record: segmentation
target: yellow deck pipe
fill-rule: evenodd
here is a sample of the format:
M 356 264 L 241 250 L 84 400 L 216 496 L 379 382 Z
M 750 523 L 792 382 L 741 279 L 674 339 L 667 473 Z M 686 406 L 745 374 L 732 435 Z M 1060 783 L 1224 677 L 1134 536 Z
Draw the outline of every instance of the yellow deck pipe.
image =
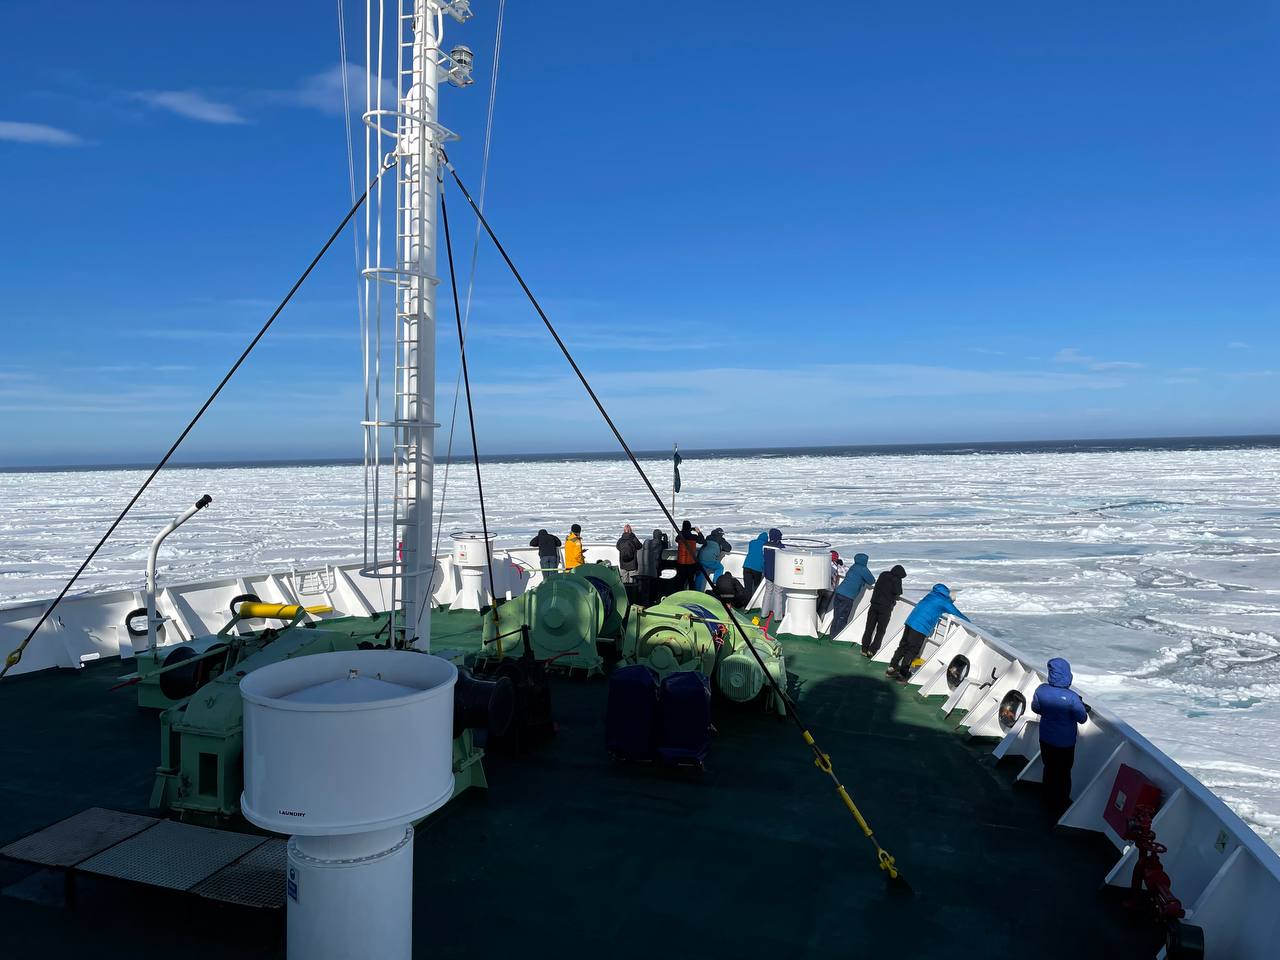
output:
M 290 604 L 243 601 L 237 608 L 238 613 L 241 618 L 269 618 L 287 620 L 291 620 L 299 616 L 300 609 L 298 604 Z M 333 607 L 329 605 L 317 605 L 301 608 L 305 613 L 315 615 L 333 613 Z

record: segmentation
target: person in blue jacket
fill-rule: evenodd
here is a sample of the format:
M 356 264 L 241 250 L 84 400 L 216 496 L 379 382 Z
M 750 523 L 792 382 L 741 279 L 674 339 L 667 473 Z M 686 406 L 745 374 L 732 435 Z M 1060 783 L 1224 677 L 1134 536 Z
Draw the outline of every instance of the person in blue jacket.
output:
M 942 616 L 950 614 L 964 620 L 969 620 L 952 602 L 950 587 L 940 583 L 934 585 L 930 593 L 916 603 L 913 611 L 907 618 L 902 636 L 885 676 L 894 677 L 901 683 L 905 683 L 910 679 L 912 664 L 919 655 L 927 639 L 933 632 Z
M 836 589 L 833 600 L 833 617 L 828 636 L 835 639 L 844 628 L 868 588 L 875 583 L 875 579 L 868 566 L 869 556 L 865 553 L 857 553 L 851 566 L 847 569 L 844 577 Z
M 1043 794 L 1046 805 L 1059 815 L 1070 804 L 1071 776 L 1079 725 L 1088 721 L 1087 708 L 1080 696 L 1070 689 L 1073 679 L 1069 662 L 1061 657 L 1048 660 L 1048 682 L 1038 685 L 1031 702 L 1031 710 L 1039 716 L 1039 733 L 1041 756 L 1043 764 Z
M 715 538 L 710 536 L 699 550 L 697 557 L 698 563 L 698 571 L 695 581 L 694 590 L 705 590 L 708 582 L 704 571 L 710 572 L 711 577 L 710 582 L 714 583 L 725 572 L 721 560 L 722 550 L 721 545 Z
M 764 558 L 764 545 L 768 538 L 768 533 L 763 531 L 749 542 L 743 564 L 744 584 L 746 592 L 749 597 L 754 595 L 763 578 Z

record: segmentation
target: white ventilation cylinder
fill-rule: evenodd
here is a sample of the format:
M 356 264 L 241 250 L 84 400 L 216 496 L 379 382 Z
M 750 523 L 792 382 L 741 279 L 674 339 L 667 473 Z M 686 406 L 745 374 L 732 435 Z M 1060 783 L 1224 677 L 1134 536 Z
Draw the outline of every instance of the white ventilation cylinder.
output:
M 288 954 L 291 960 L 333 960 L 366 956 L 409 960 L 412 941 L 412 822 L 441 807 L 452 795 L 453 690 L 458 675 L 453 664 L 440 658 L 410 651 L 360 650 L 320 654 L 281 661 L 251 672 L 239 683 L 244 703 L 244 787 L 241 809 L 251 824 L 290 835 L 287 882 Z
M 478 611 L 492 602 L 492 588 L 489 582 L 488 561 L 486 550 L 486 538 L 483 533 L 471 531 L 458 531 L 451 535 L 454 544 L 452 559 L 460 579 L 458 591 L 451 604 L 451 609 Z M 487 545 L 491 556 L 493 536 L 487 537 Z
M 819 637 L 820 627 L 817 605 L 820 592 L 831 589 L 830 543 L 808 538 L 788 538 L 784 547 L 776 549 L 774 560 L 774 587 L 784 595 L 783 608 L 785 612 L 778 632 L 799 636 Z

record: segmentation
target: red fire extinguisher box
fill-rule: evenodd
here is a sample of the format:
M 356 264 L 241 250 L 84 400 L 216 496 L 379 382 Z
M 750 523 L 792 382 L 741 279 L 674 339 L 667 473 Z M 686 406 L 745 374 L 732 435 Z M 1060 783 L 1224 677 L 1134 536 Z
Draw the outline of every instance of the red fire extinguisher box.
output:
M 1159 809 L 1163 792 L 1140 771 L 1125 764 L 1120 764 L 1104 813 L 1104 820 L 1122 840 L 1126 837 L 1129 823 L 1139 806 L 1146 806 L 1155 811 Z

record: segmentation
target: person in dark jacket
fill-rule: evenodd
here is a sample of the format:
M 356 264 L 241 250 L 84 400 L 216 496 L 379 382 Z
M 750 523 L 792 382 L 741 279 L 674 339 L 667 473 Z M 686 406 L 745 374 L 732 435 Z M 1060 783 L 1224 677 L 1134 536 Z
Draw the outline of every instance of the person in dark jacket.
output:
M 933 589 L 916 604 L 904 627 L 903 634 L 885 676 L 894 677 L 901 683 L 907 683 L 910 677 L 913 663 L 923 649 L 924 644 L 944 615 L 950 614 L 964 620 L 969 620 L 952 602 L 950 589 L 946 584 L 934 584 Z
M 559 554 L 561 543 L 558 537 L 551 535 L 545 528 L 539 530 L 537 534 L 530 542 L 530 546 L 536 548 L 539 556 L 539 565 L 544 574 L 555 571 L 559 569 Z
M 724 602 L 737 609 L 743 609 L 750 600 L 750 596 L 745 594 L 745 590 L 736 578 L 727 572 L 720 575 L 715 582 L 713 592 L 715 596 Z
M 1043 794 L 1046 805 L 1056 814 L 1060 814 L 1071 804 L 1071 775 L 1079 725 L 1087 721 L 1088 713 L 1081 697 L 1070 689 L 1073 679 L 1069 662 L 1061 657 L 1048 660 L 1048 682 L 1038 685 L 1031 702 L 1031 710 L 1039 716 L 1039 734 L 1041 757 L 1043 765 Z
M 906 575 L 905 569 L 900 565 L 896 565 L 889 570 L 882 572 L 877 579 L 872 594 L 861 644 L 862 653 L 866 658 L 874 657 L 881 647 L 892 614 L 897 601 L 902 596 L 902 583 Z
M 643 543 L 638 556 L 638 602 L 644 606 L 655 602 L 659 593 L 662 556 L 669 543 L 667 535 L 661 529 L 655 529 L 652 536 Z
M 700 548 L 706 541 L 699 528 L 692 527 L 691 522 L 686 518 L 677 537 L 676 590 L 693 590 L 698 568 L 698 555 Z
M 749 597 L 754 595 L 763 578 L 764 552 L 764 545 L 768 538 L 768 532 L 762 531 L 753 539 L 749 543 L 743 563 L 744 585 Z
M 773 582 L 775 559 L 777 550 L 785 547 L 782 541 L 782 532 L 776 528 L 771 528 L 768 533 L 768 538 L 763 551 L 763 562 L 762 571 L 764 579 Z
M 620 576 L 623 584 L 629 586 L 635 582 L 638 569 L 638 554 L 643 545 L 634 532 L 630 524 L 625 524 L 623 533 L 616 544 L 619 555 L 619 564 Z
M 835 590 L 833 601 L 833 617 L 829 633 L 830 638 L 836 638 L 844 629 L 850 616 L 856 609 L 867 589 L 875 583 L 875 579 L 868 567 L 869 556 L 864 553 L 856 553 L 853 564 L 847 570 L 844 577 Z

